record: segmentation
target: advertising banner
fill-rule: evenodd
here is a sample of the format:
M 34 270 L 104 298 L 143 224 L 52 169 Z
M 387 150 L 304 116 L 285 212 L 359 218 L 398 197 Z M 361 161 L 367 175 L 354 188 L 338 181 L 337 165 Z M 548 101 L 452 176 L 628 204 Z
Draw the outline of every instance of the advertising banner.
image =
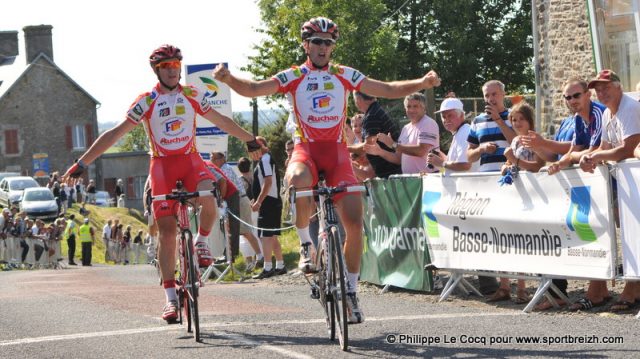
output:
M 593 174 L 584 172 L 579 169 L 567 169 L 555 175 L 521 172 L 512 185 L 499 186 L 499 174 L 454 175 L 449 177 L 431 175 L 423 177 L 422 212 L 429 249 L 433 262 L 437 267 L 464 270 L 481 270 L 554 275 L 581 278 L 608 279 L 614 276 L 615 246 L 615 235 L 611 207 L 610 175 L 606 166 L 599 166 Z
M 627 160 L 617 164 L 616 175 L 618 190 L 618 201 L 620 217 L 620 223 L 623 267 L 624 277 L 631 277 L 640 278 L 640 242 L 637 237 L 640 232 L 640 195 L 637 184 L 640 180 L 640 161 L 634 160 Z
M 47 153 L 34 153 L 32 157 L 33 173 L 33 177 L 39 178 L 40 177 L 48 177 L 50 169 L 49 168 L 49 161 Z
M 229 87 L 225 84 L 217 81 L 213 79 L 212 71 L 219 64 L 215 63 L 213 64 L 186 65 L 186 80 L 187 84 L 194 86 L 205 93 L 205 97 L 211 105 L 213 109 L 230 118 L 233 118 L 231 103 L 231 96 Z M 228 148 L 228 134 L 220 129 L 210 122 L 197 114 L 196 123 L 196 145 L 199 152 L 204 159 L 208 159 L 211 152 L 226 152 Z
M 369 196 L 365 216 L 365 232 L 366 236 L 360 274 L 361 280 L 382 285 L 391 285 L 412 290 L 429 291 L 431 287 L 431 275 L 424 270 L 424 266 L 430 262 L 426 247 L 426 238 L 420 218 L 421 201 L 420 196 L 422 183 L 420 177 L 383 180 L 379 179 L 368 182 Z

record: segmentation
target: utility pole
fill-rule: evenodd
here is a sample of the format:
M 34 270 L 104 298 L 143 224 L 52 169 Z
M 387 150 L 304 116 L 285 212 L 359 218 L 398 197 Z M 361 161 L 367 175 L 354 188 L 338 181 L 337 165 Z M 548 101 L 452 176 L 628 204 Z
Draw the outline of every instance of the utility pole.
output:
M 258 103 L 257 98 L 253 98 L 251 104 L 252 104 L 253 114 L 252 130 L 254 136 L 257 136 L 259 131 L 258 130 Z

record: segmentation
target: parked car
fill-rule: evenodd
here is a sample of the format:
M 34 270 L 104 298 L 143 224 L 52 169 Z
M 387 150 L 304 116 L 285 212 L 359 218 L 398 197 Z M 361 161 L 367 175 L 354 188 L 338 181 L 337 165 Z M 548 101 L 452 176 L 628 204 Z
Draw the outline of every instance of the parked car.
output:
M 0 181 L 6 177 L 13 177 L 20 176 L 20 173 L 14 172 L 0 172 Z
M 6 177 L 0 181 L 0 206 L 9 207 L 12 205 L 17 205 L 20 201 L 25 188 L 40 187 L 38 183 L 32 177 L 24 176 L 17 176 L 15 177 Z
M 105 207 L 110 207 L 113 205 L 114 201 L 110 196 L 108 192 L 106 191 L 96 191 L 95 200 L 95 204 L 96 206 Z
M 58 217 L 58 205 L 50 189 L 43 187 L 34 187 L 32 188 L 26 188 L 23 192 L 19 206 L 20 210 L 26 212 L 27 216 L 34 219 L 39 218 L 45 220 L 52 220 Z

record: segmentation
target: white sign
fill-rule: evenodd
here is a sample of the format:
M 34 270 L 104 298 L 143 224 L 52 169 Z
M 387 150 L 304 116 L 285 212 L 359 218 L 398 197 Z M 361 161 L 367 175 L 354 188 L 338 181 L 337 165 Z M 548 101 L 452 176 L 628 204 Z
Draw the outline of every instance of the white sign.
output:
M 219 64 L 201 64 L 199 65 L 186 65 L 186 80 L 188 84 L 194 86 L 205 93 L 205 97 L 208 101 L 213 109 L 226 116 L 232 119 L 233 117 L 231 104 L 230 89 L 226 84 L 213 80 L 212 71 Z M 210 152 L 222 152 L 226 153 L 228 148 L 228 134 L 198 114 L 196 120 L 196 146 L 201 155 L 205 159 L 209 159 Z
M 638 190 L 637 184 L 640 179 L 640 162 L 636 160 L 627 160 L 617 164 L 616 175 L 618 186 L 618 201 L 620 217 L 621 239 L 624 277 L 640 277 L 640 242 L 637 235 L 640 234 L 640 218 L 637 217 L 640 213 L 640 194 Z
M 521 172 L 512 185 L 499 186 L 499 174 L 454 175 L 449 177 L 430 175 L 423 177 L 422 212 L 432 263 L 441 268 L 465 270 L 482 270 L 554 275 L 581 278 L 608 279 L 614 276 L 615 242 L 615 233 L 610 213 L 610 204 L 609 174 L 606 167 L 596 169 L 594 174 L 585 173 L 577 169 L 569 169 L 552 176 L 545 173 L 533 173 Z

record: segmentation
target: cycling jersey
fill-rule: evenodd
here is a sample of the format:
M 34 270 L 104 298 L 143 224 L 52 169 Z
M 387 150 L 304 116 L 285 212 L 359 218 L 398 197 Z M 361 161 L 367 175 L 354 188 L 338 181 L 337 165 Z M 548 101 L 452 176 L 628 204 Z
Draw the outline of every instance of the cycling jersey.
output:
M 347 107 L 347 98 L 350 91 L 359 89 L 365 77 L 361 72 L 349 67 L 333 64 L 321 69 L 315 68 L 308 60 L 305 64 L 288 69 L 277 74 L 273 77 L 278 83 L 279 87 L 278 92 L 286 94 L 291 104 L 296 123 L 294 137 L 297 142 L 345 142 L 344 129 Z
M 140 95 L 131 106 L 127 113 L 127 119 L 136 124 L 143 122 L 149 139 L 152 157 L 161 157 L 197 153 L 195 141 L 196 125 L 196 114 L 204 114 L 210 110 L 210 105 L 202 92 L 191 86 L 179 86 L 179 91 L 170 93 L 160 93 L 158 84 L 152 91 Z

